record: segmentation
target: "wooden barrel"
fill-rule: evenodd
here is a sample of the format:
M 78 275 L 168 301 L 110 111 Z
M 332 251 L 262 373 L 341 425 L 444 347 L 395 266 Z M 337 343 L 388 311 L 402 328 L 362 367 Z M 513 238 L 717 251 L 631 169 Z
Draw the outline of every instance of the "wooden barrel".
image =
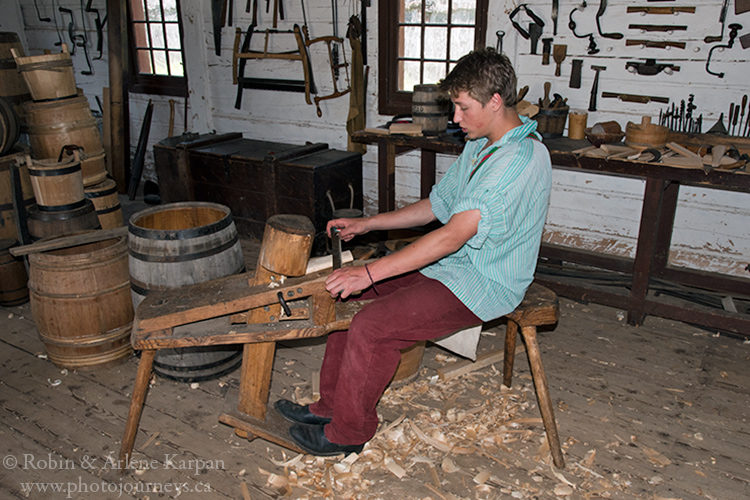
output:
M 94 204 L 99 221 L 102 229 L 109 229 L 125 225 L 124 224 L 122 209 L 120 203 L 116 183 L 111 179 L 107 179 L 102 182 L 85 188 L 84 192 L 86 197 Z
M 0 239 L 0 305 L 5 306 L 14 306 L 22 304 L 29 300 L 29 294 L 27 286 L 28 277 L 24 263 L 22 259 L 13 257 L 8 250 L 17 244 L 16 240 L 6 239 Z
M 14 48 L 10 49 L 16 63 L 18 71 L 25 81 L 33 100 L 38 101 L 58 99 L 77 95 L 77 91 L 72 61 L 66 44 L 62 44 L 62 52 L 55 54 L 45 54 L 34 56 L 23 56 Z
M 46 160 L 33 160 L 27 156 L 26 161 L 37 205 L 40 211 L 53 212 L 65 211 L 80 208 L 85 205 L 84 189 L 82 179 L 81 162 L 79 152 L 75 151 L 71 154 L 58 161 L 54 159 Z
M 44 124 L 38 125 L 27 120 L 30 144 L 33 157 L 41 159 L 57 158 L 61 149 L 67 145 L 75 145 L 83 149 L 84 153 L 90 156 L 97 156 L 104 152 L 98 125 L 95 119 L 92 117 L 83 119 L 64 121 L 53 124 Z
M 5 97 L 14 103 L 21 102 L 30 99 L 29 90 L 23 78 L 18 71 L 17 66 L 10 49 L 15 49 L 18 54 L 23 55 L 23 49 L 18 34 L 14 32 L 0 32 L 0 97 Z
M 28 210 L 34 205 L 35 201 L 32 186 L 25 161 L 26 151 L 17 146 L 11 153 L 4 156 L 0 156 L 0 239 L 5 239 L 18 240 L 18 234 L 15 222 L 15 212 L 13 204 L 13 195 L 10 166 L 14 165 L 18 165 L 19 175 L 24 206 Z
M 71 209 L 54 211 L 44 211 L 36 206 L 32 206 L 29 210 L 27 224 L 30 236 L 35 240 L 57 236 L 68 235 L 86 230 L 99 229 L 101 228 L 93 203 L 89 200 L 84 198 L 84 204 L 80 207 Z
M 83 183 L 84 187 L 92 186 L 101 183 L 107 179 L 107 175 L 105 155 L 103 150 L 99 153 L 91 155 L 83 153 L 81 157 L 81 166 Z
M 0 155 L 6 154 L 15 146 L 19 138 L 21 129 L 21 125 L 11 103 L 5 97 L 0 97 Z
M 437 135 L 446 131 L 450 116 L 450 100 L 445 92 L 440 90 L 437 84 L 414 85 L 412 101 L 412 113 L 413 123 L 421 125 L 423 135 Z
M 129 262 L 132 298 L 135 306 L 148 294 L 211 280 L 244 271 L 244 260 L 237 230 L 229 208 L 220 204 L 204 202 L 180 202 L 153 207 L 133 214 L 129 220 Z M 154 363 L 154 371 L 159 375 L 187 382 L 215 378 L 235 369 L 241 363 L 241 346 L 216 346 L 209 348 L 164 349 L 158 351 Z
M 50 360 L 60 367 L 80 369 L 104 365 L 129 356 L 133 352 L 129 342 L 134 310 L 130 299 L 126 236 L 52 251 L 29 254 L 29 286 L 32 315 Z

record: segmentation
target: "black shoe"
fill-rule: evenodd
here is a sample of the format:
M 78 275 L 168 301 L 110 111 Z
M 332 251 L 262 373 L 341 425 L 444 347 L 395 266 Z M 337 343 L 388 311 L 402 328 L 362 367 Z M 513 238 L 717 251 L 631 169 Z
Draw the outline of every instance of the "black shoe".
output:
M 281 399 L 276 401 L 274 406 L 284 418 L 294 423 L 311 424 L 320 425 L 329 423 L 332 418 L 323 417 L 316 415 L 309 410 L 309 405 L 302 406 L 285 399 Z
M 305 425 L 295 424 L 290 427 L 289 433 L 297 445 L 305 451 L 313 455 L 320 456 L 330 456 L 342 454 L 359 453 L 363 450 L 363 444 L 353 445 L 343 445 L 330 442 L 325 435 L 323 425 Z

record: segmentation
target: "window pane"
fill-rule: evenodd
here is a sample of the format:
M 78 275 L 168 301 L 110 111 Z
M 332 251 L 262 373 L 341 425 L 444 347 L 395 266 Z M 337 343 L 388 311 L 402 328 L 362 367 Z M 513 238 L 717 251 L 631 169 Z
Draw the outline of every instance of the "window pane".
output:
M 130 0 L 132 19 L 135 21 L 141 21 L 145 20 L 145 8 L 143 0 Z
M 442 63 L 430 62 L 424 62 L 424 74 L 423 83 L 436 83 L 440 80 L 446 76 L 446 64 L 441 62 Z
M 403 27 L 400 29 L 401 37 L 403 44 L 400 53 L 400 57 L 417 58 L 421 57 L 421 29 L 418 27 Z
M 165 51 L 159 51 L 153 50 L 154 64 L 154 74 L 169 75 L 167 65 L 166 55 Z
M 420 84 L 420 63 L 415 61 L 399 61 L 398 67 L 399 75 L 399 80 L 401 83 L 399 86 L 399 90 L 412 92 L 414 85 Z
M 169 56 L 170 68 L 172 76 L 184 76 L 184 69 L 181 54 L 180 52 L 170 51 Z
M 428 24 L 445 24 L 448 20 L 448 0 L 434 0 L 427 3 L 425 9 L 425 22 Z
M 401 22 L 408 23 L 421 23 L 421 17 L 422 1 L 418 0 L 406 0 L 399 3 L 400 10 L 399 15 Z
M 451 24 L 468 24 L 472 25 L 475 24 L 476 10 L 476 4 L 475 0 L 453 0 Z
M 178 21 L 177 12 L 177 7 L 176 0 L 165 0 L 162 2 L 164 11 L 164 17 L 165 21 Z
M 425 58 L 430 59 L 446 59 L 447 53 L 447 28 L 443 27 L 425 27 Z
M 167 47 L 171 49 L 181 49 L 181 44 L 179 30 L 179 26 L 176 24 L 166 24 L 167 40 Z
M 154 24 L 148 24 L 151 32 L 151 44 L 152 48 L 165 48 L 164 38 L 162 28 L 162 24 L 158 23 Z
M 156 20 L 161 21 L 162 19 L 161 8 L 159 0 L 147 0 L 148 20 L 152 20 L 152 21 Z
M 150 56 L 150 52 L 147 50 L 137 50 L 137 68 L 139 73 L 144 73 L 149 74 L 153 73 Z
M 474 48 L 474 28 L 455 28 L 451 30 L 450 55 L 450 59 L 454 61 L 469 52 Z

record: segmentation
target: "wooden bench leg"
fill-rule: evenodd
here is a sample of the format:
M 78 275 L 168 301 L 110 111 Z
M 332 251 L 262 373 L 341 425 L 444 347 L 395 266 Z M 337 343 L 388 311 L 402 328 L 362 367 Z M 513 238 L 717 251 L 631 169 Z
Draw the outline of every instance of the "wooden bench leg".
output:
M 138 427 L 144 404 L 152 371 L 153 362 L 156 350 L 142 350 L 134 386 L 124 435 L 122 440 L 120 454 L 120 462 L 123 468 L 123 471 L 127 470 L 126 463 L 129 459 L 133 449 Z
M 265 420 L 268 402 L 275 349 L 275 342 L 265 342 L 261 343 L 244 344 L 242 365 L 240 375 L 240 385 L 238 410 L 261 421 Z
M 518 326 L 514 321 L 508 319 L 506 330 L 504 351 L 503 384 L 507 387 L 511 387 L 512 379 L 517 336 Z
M 528 326 L 520 328 L 525 342 L 538 402 L 543 422 L 547 436 L 548 443 L 555 467 L 564 468 L 564 459 L 562 453 L 552 404 L 548 388 L 546 376 L 544 370 L 536 337 L 537 330 L 535 326 Z

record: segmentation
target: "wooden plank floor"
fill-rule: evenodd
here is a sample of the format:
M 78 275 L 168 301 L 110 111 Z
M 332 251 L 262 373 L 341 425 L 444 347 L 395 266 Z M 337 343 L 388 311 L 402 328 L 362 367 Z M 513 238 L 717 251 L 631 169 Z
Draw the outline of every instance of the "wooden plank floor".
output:
M 540 344 L 567 464 L 561 475 L 573 485 L 572 492 L 556 489 L 564 483 L 544 460 L 511 443 L 490 458 L 446 453 L 462 470 L 455 472 L 411 458 L 403 461 L 406 473 L 401 479 L 386 470 L 367 477 L 369 486 L 356 495 L 334 488 L 332 497 L 386 498 L 397 494 L 404 498 L 512 498 L 551 498 L 568 495 L 572 498 L 682 498 L 737 499 L 750 497 L 750 371 L 750 344 L 676 322 L 649 317 L 641 328 L 627 326 L 616 309 L 562 299 L 560 322 L 554 330 L 540 333 Z M 277 498 L 284 493 L 266 483 L 270 474 L 287 474 L 277 463 L 294 455 L 262 440 L 246 441 L 218 422 L 218 415 L 236 404 L 237 372 L 195 386 L 156 377 L 148 395 L 135 446 L 134 464 L 121 476 L 116 461 L 137 365 L 135 356 L 118 365 L 86 371 L 64 371 L 47 360 L 28 305 L 0 308 L 0 367 L 1 438 L 0 498 Z M 310 395 L 311 372 L 318 370 L 324 347 L 321 339 L 280 344 L 275 361 L 271 400 L 296 394 Z M 539 418 L 524 352 L 518 352 L 513 387 L 530 402 L 517 416 L 533 421 Z M 446 350 L 428 346 L 419 378 L 426 381 L 451 360 Z M 484 394 L 471 376 L 462 385 L 466 397 L 453 397 L 453 403 L 490 402 L 500 394 Z M 414 401 L 401 406 L 383 405 L 381 413 L 387 424 L 401 414 L 412 416 L 430 405 Z M 480 343 L 482 353 L 502 346 L 504 325 L 487 330 Z M 309 490 L 291 487 L 286 498 L 316 498 Z M 542 425 L 531 425 L 534 449 L 544 442 Z M 248 267 L 254 266 L 257 242 L 246 242 Z M 495 477 L 480 489 L 475 478 L 481 470 Z M 481 370 L 490 377 L 499 378 L 500 365 Z M 598 492 L 584 486 L 594 480 L 606 486 Z M 430 386 L 437 390 L 444 383 L 438 380 Z M 537 495 L 527 495 L 529 482 Z

